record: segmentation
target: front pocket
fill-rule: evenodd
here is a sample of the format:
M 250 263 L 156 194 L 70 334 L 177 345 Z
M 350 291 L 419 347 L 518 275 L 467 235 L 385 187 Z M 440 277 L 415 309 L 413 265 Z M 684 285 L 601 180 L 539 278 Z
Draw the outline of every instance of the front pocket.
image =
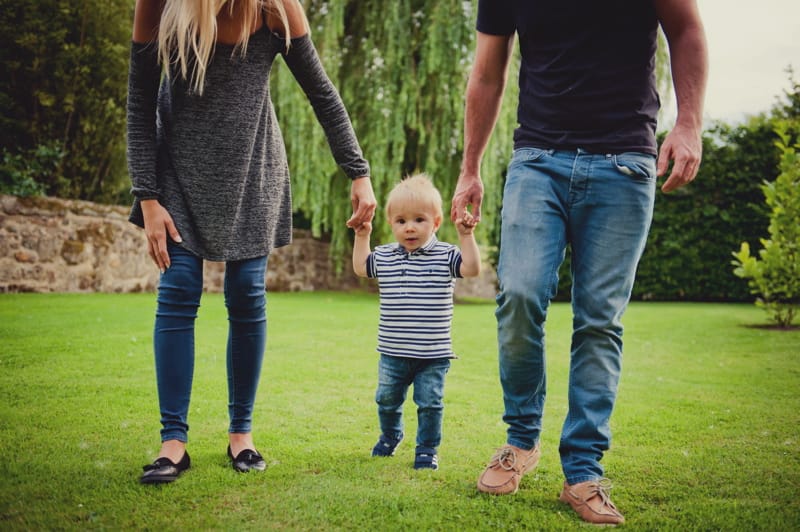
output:
M 613 155 L 613 162 L 617 170 L 623 174 L 631 177 L 650 181 L 656 179 L 656 161 L 654 156 L 640 153 L 627 152 L 621 154 Z
M 527 148 L 521 148 L 514 150 L 511 160 L 508 166 L 508 175 L 512 174 L 511 169 L 518 165 L 534 162 L 540 159 L 546 155 L 552 153 L 552 150 L 548 150 L 537 148 L 525 147 Z
M 553 151 L 539 148 L 527 147 L 514 150 L 511 162 L 511 164 L 518 162 L 528 162 L 536 160 Z

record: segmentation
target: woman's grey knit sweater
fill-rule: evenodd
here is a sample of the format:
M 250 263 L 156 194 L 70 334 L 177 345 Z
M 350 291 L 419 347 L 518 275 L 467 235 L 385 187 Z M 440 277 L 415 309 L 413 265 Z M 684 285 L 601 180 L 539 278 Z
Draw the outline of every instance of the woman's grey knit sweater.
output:
M 324 130 L 336 162 L 350 179 L 369 175 L 369 166 L 363 156 L 341 98 L 325 72 L 309 36 L 293 39 L 287 53 L 283 40 L 264 27 L 251 37 L 245 58 L 230 46 L 218 43 L 208 66 L 202 95 L 195 94 L 177 72 L 162 79 L 154 44 L 132 44 L 128 102 L 128 165 L 135 199 L 130 218 L 133 223 L 144 227 L 140 200 L 157 198 L 172 216 L 186 249 L 207 260 L 232 261 L 268 255 L 272 248 L 290 244 L 292 211 L 289 173 L 283 140 L 270 98 L 270 72 L 276 55 L 280 53 L 310 102 Z

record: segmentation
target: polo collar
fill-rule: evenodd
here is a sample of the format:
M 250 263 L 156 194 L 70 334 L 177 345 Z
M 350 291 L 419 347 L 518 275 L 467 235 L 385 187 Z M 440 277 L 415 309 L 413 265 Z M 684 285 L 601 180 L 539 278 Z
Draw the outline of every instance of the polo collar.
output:
M 435 248 L 438 243 L 438 240 L 434 233 L 426 244 L 410 253 L 406 251 L 404 247 L 399 243 L 395 246 L 394 251 L 395 254 L 410 255 L 423 255 L 427 254 Z

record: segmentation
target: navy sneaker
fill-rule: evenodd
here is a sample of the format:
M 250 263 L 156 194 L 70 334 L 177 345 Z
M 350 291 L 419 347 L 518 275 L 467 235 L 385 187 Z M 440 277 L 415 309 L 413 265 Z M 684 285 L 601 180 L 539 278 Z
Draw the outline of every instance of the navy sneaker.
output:
M 414 465 L 414 469 L 427 469 L 438 470 L 438 455 L 435 448 L 425 447 L 417 447 Z
M 382 434 L 372 450 L 372 457 L 386 457 L 393 456 L 397 447 L 403 439 L 403 435 L 402 432 L 397 439 L 393 439 L 383 434 Z

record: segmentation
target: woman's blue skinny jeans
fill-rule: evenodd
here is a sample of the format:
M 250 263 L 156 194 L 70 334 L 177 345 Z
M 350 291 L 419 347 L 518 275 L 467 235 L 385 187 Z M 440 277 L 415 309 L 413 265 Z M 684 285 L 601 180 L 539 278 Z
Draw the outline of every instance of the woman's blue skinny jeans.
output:
M 203 288 L 203 259 L 170 242 L 168 249 L 172 265 L 160 276 L 154 332 L 155 361 L 162 428 L 161 439 L 187 441 L 188 425 L 187 421 L 192 385 L 195 353 L 194 336 L 195 322 Z M 267 260 L 267 256 L 225 263 L 224 294 L 229 324 L 227 347 L 228 405 L 231 433 L 249 433 L 252 429 L 252 416 L 266 342 L 266 307 L 265 276 Z

